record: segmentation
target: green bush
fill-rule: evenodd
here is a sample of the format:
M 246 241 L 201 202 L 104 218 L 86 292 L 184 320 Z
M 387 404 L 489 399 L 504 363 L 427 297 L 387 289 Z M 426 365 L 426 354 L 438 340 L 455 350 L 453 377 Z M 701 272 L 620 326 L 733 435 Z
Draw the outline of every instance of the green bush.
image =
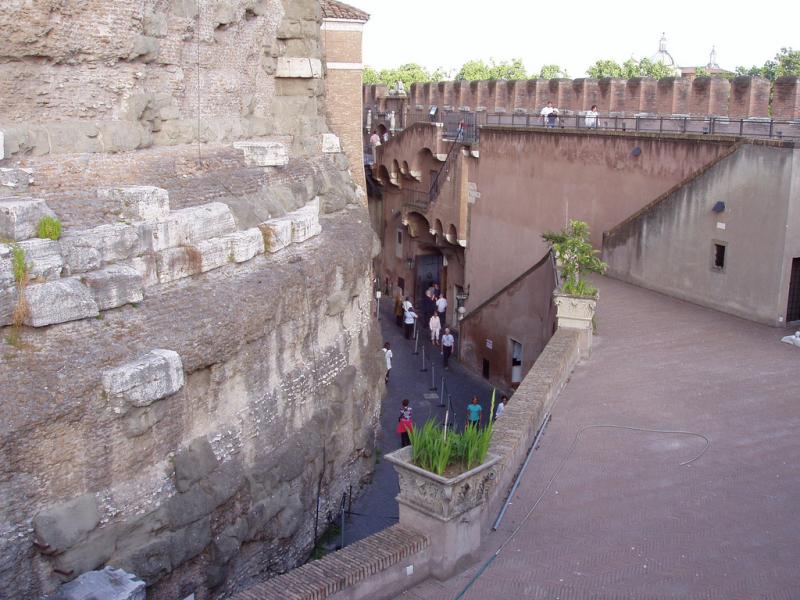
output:
M 12 256 L 12 269 L 15 282 L 18 286 L 24 285 L 27 275 L 28 268 L 27 267 L 25 252 L 19 245 L 15 244 L 11 246 Z
M 434 419 L 430 419 L 421 427 L 416 427 L 409 431 L 409 437 L 411 444 L 412 464 L 441 476 L 449 466 L 461 465 L 465 471 L 469 470 L 481 464 L 487 455 L 493 430 L 493 416 L 495 400 L 495 393 L 493 392 L 488 424 L 482 428 L 467 424 L 462 434 L 450 429 L 446 431 Z
M 596 256 L 599 252 L 592 247 L 589 241 L 589 229 L 587 223 L 577 220 L 570 220 L 570 226 L 559 232 L 547 231 L 541 237 L 550 244 L 555 252 L 561 268 L 562 276 L 562 292 L 569 295 L 582 296 L 596 296 L 598 290 L 580 276 L 585 273 L 604 273 L 608 266 Z
M 58 240 L 61 236 L 61 224 L 59 219 L 49 216 L 45 216 L 39 221 L 37 229 L 38 229 L 38 238 L 48 238 L 52 240 Z

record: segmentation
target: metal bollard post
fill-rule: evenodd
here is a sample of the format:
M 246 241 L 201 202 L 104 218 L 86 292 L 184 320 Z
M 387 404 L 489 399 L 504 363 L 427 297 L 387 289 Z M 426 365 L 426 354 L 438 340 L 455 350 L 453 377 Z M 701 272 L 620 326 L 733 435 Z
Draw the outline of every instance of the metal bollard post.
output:
M 429 391 L 437 391 L 437 389 L 435 383 L 435 368 L 431 360 L 431 386 Z
M 415 335 L 414 337 L 415 343 L 413 355 L 418 355 L 419 353 L 418 348 L 419 344 L 419 340 L 418 331 L 417 332 L 415 328 Z
M 444 399 L 445 391 L 445 385 L 444 374 L 441 379 L 440 401 L 439 407 L 444 407 L 445 405 Z
M 426 372 L 427 370 L 425 356 L 425 348 L 423 344 L 422 353 L 422 366 L 421 370 L 422 372 Z

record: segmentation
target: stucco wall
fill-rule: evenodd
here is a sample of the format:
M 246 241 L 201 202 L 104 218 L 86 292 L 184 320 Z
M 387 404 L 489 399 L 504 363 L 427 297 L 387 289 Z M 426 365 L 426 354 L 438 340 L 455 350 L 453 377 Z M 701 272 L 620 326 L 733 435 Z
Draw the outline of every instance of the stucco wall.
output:
M 539 235 L 546 230 L 561 229 L 570 218 L 588 222 L 592 233 L 592 242 L 598 249 L 601 245 L 602 234 L 726 151 L 733 142 L 729 140 L 713 140 L 700 136 L 666 137 L 598 132 L 576 133 L 561 131 L 522 131 L 484 127 L 481 131 L 481 148 L 474 178 L 480 197 L 471 207 L 466 263 L 466 276 L 472 287 L 467 309 L 476 306 L 535 264 L 548 248 Z
M 609 275 L 720 310 L 769 324 L 780 325 L 785 314 L 788 291 L 788 275 L 792 257 L 800 255 L 796 236 L 800 223 L 797 190 L 797 149 L 768 145 L 745 144 L 734 153 L 665 198 L 639 217 L 611 232 L 605 241 L 604 256 L 609 265 Z M 714 242 L 726 245 L 724 270 L 712 267 Z M 716 214 L 712 209 L 717 201 L 725 202 L 725 211 Z

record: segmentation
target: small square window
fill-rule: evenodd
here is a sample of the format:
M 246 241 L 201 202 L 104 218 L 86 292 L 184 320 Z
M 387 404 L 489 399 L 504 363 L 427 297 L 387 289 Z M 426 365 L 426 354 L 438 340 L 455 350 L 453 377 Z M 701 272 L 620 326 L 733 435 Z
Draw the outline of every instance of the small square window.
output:
M 714 270 L 723 271 L 725 267 L 726 249 L 726 245 L 722 243 L 713 243 L 713 261 L 712 266 Z

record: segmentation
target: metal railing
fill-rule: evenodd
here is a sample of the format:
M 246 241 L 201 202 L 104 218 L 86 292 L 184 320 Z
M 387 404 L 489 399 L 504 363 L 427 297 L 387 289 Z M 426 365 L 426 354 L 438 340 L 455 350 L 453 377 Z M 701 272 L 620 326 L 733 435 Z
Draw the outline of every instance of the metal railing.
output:
M 800 139 L 800 121 L 795 121 L 754 118 L 737 119 L 717 116 L 696 117 L 680 115 L 663 116 L 646 114 L 628 116 L 611 114 L 588 115 L 578 113 L 560 114 L 551 125 L 546 124 L 543 117 L 537 114 L 500 113 L 438 110 L 432 118 L 428 111 L 414 110 L 409 112 L 409 123 L 428 122 L 439 122 L 444 124 L 444 139 L 455 139 L 458 134 L 458 125 L 463 124 L 463 143 L 473 145 L 479 143 L 480 126 L 500 126 L 526 128 L 547 128 L 577 130 L 598 130 L 628 132 L 673 133 L 691 133 L 713 135 L 725 135 L 749 138 L 784 139 L 793 140 Z

